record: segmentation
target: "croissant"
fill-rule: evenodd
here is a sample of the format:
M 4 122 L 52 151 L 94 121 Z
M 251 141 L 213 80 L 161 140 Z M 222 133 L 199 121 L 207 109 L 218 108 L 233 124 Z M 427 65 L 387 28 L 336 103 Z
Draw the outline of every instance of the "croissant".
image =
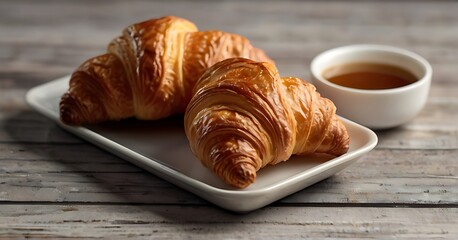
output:
M 184 128 L 192 151 L 201 162 L 228 184 L 236 188 L 245 188 L 255 181 L 257 171 L 268 164 L 276 164 L 289 159 L 292 154 L 306 155 L 316 153 L 324 153 L 337 156 L 347 153 L 349 146 L 349 136 L 343 123 L 337 118 L 335 106 L 331 100 L 321 97 L 314 86 L 298 78 L 290 77 L 281 78 L 273 64 L 257 62 L 242 58 L 226 59 L 214 65 L 205 72 L 195 85 L 193 96 L 184 114 Z
M 193 87 L 198 79 L 207 68 L 222 60 L 233 57 L 243 57 L 261 61 L 273 62 L 261 50 L 253 47 L 245 37 L 220 31 L 213 31 L 199 32 L 196 26 L 190 21 L 178 17 L 168 16 L 131 25 L 124 30 L 122 35 L 112 40 L 109 44 L 106 53 L 88 60 L 78 67 L 71 77 L 68 91 L 61 97 L 60 106 L 60 118 L 65 124 L 76 125 L 95 123 L 110 120 L 118 120 L 133 117 L 143 120 L 153 120 L 184 112 L 190 100 Z

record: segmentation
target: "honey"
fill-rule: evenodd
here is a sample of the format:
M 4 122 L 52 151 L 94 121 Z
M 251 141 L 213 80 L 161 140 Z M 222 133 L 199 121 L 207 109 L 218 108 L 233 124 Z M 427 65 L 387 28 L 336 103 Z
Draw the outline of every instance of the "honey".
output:
M 414 74 L 402 68 L 393 65 L 374 63 L 349 63 L 340 65 L 333 66 L 327 69 L 323 73 L 323 77 L 333 83 L 346 87 L 358 89 L 374 90 L 378 90 L 402 87 L 410 84 L 418 80 Z

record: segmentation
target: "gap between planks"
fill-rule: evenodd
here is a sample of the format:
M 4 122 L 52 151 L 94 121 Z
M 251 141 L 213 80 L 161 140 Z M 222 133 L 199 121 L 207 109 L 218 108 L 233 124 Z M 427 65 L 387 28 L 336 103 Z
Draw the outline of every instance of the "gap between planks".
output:
M 426 204 L 410 203 L 291 203 L 275 202 L 262 208 L 275 207 L 301 207 L 334 208 L 458 208 L 458 203 L 446 203 L 432 204 L 424 203 Z M 211 204 L 187 203 L 173 203 L 167 204 L 161 203 L 157 204 L 139 203 L 106 202 L 89 202 L 67 201 L 63 202 L 43 201 L 0 201 L 0 207 L 3 205 L 44 205 L 48 206 L 57 205 L 55 206 L 68 205 L 93 206 L 168 206 L 191 207 L 212 207 L 219 208 L 218 206 Z

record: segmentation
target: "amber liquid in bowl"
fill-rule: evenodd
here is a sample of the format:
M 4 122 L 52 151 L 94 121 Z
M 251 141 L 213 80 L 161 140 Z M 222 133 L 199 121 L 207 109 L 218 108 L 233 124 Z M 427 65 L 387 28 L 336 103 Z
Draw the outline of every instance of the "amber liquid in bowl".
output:
M 418 80 L 416 76 L 407 70 L 393 65 L 374 63 L 349 63 L 330 67 L 323 72 L 323 77 L 333 83 L 346 87 L 358 89 L 375 90 L 381 90 L 402 87 L 412 83 Z

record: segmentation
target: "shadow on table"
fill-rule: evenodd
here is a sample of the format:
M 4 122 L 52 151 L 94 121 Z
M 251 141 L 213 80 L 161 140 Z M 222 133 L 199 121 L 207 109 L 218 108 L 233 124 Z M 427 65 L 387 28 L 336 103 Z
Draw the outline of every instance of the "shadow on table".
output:
M 22 111 L 5 119 L 3 127 L 8 136 L 5 136 L 7 142 L 14 142 L 13 151 L 18 151 L 16 161 L 20 162 L 9 173 L 13 179 L 26 175 L 26 183 L 21 186 L 11 181 L 18 191 L 13 191 L 9 196 L 10 201 L 49 202 L 60 204 L 65 203 L 77 205 L 81 203 L 103 205 L 135 206 L 140 211 L 151 211 L 154 215 L 158 214 L 169 221 L 176 222 L 195 222 L 242 221 L 284 208 L 282 203 L 275 203 L 270 206 L 243 215 L 230 212 L 220 208 L 195 195 L 159 178 L 152 174 L 116 156 L 82 140 L 66 132 L 56 124 L 35 112 L 29 111 Z M 26 200 L 21 196 L 27 196 Z
M 37 186 L 24 186 L 24 191 L 30 191 L 30 199 L 39 202 L 47 201 L 66 202 L 122 203 L 131 204 L 204 204 L 204 201 L 190 193 L 185 191 L 122 159 L 64 131 L 56 124 L 42 116 L 31 111 L 23 111 L 10 116 L 4 120 L 3 128 L 5 133 L 4 141 L 14 143 L 13 150 L 17 152 L 15 161 L 21 162 L 13 165 L 18 167 L 11 174 L 27 173 L 27 182 L 40 184 Z M 39 194 L 44 190 L 48 194 Z M 42 188 L 38 192 L 36 187 Z M 16 197 L 11 196 L 12 201 Z

